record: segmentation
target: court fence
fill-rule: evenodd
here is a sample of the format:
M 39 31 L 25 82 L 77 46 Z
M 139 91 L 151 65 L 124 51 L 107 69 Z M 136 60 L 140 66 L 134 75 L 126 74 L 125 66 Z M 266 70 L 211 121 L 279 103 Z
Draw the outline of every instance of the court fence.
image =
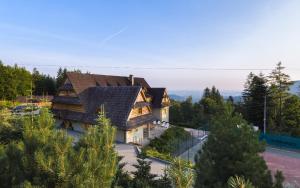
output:
M 285 148 L 289 149 L 298 150 L 300 151 L 300 138 L 288 136 L 287 135 L 269 134 L 262 134 L 264 133 L 260 134 L 260 140 L 264 140 L 268 145 L 276 147 Z

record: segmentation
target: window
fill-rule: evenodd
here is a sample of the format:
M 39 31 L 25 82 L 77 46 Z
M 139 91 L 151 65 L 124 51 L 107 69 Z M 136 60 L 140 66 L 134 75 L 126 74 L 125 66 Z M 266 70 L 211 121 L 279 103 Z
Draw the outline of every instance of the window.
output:
M 139 108 L 138 111 L 139 114 L 141 115 L 143 112 L 142 108 Z

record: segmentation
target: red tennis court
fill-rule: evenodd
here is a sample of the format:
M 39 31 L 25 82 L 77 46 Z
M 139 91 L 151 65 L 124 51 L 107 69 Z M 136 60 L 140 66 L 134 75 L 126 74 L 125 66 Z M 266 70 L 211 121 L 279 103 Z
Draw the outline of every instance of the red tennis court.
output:
M 298 187 L 300 187 L 300 153 L 291 151 L 287 151 L 273 148 L 267 148 L 267 149 L 263 154 L 263 156 L 269 168 L 272 172 L 273 174 L 278 170 L 282 171 L 285 177 L 285 181 Z

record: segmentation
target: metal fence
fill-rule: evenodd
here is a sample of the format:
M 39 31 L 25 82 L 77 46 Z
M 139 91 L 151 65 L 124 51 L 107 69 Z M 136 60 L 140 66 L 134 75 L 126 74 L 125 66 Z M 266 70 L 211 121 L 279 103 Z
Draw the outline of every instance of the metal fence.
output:
M 286 135 L 268 134 L 261 134 L 260 136 L 260 140 L 262 140 L 266 141 L 267 144 L 273 146 L 283 148 L 298 150 L 300 150 L 300 138 L 288 136 Z
M 176 157 L 180 155 L 192 147 L 201 142 L 201 140 L 191 136 L 192 137 L 190 137 L 183 141 L 174 143 L 175 148 L 176 148 L 175 152 L 174 152 L 170 155 L 175 156 L 176 156 Z

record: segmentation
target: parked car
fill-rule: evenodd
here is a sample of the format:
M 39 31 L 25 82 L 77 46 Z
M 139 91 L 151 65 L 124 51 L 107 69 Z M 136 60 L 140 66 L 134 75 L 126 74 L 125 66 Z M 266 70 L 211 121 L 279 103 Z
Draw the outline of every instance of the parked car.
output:
M 19 113 L 24 111 L 26 107 L 26 105 L 22 105 L 18 106 L 15 106 L 17 107 L 13 108 L 13 112 L 15 113 Z

